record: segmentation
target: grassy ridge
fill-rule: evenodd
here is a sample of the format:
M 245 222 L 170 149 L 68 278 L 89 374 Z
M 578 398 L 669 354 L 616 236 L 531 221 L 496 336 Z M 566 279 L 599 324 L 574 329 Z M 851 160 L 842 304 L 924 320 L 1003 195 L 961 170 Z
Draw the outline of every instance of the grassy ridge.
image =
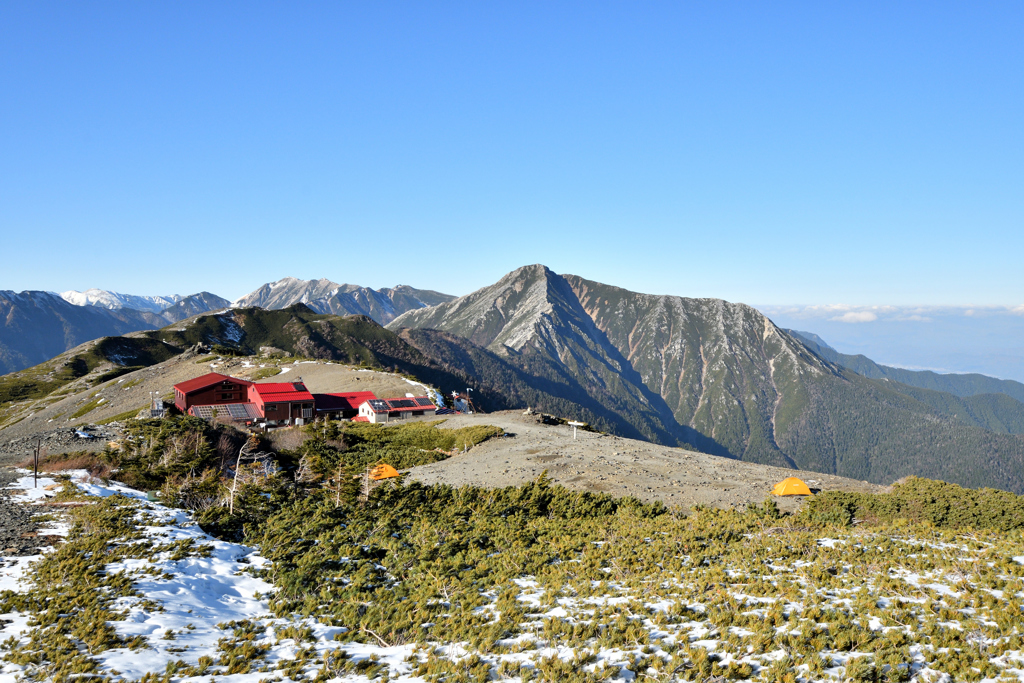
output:
M 87 375 L 103 365 L 114 364 L 114 368 L 91 379 L 93 385 L 106 382 L 138 369 L 165 361 L 182 351 L 158 339 L 143 337 L 107 337 L 99 340 L 83 352 L 69 356 L 64 356 L 25 370 L 0 377 L 0 408 L 12 402 L 43 398 L 57 391 L 68 384 Z

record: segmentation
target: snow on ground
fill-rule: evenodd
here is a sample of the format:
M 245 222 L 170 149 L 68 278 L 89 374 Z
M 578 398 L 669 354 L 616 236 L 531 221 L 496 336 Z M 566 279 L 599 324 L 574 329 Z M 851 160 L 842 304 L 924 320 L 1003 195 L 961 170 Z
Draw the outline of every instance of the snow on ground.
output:
M 226 622 L 250 620 L 258 623 L 263 636 L 255 642 L 271 646 L 264 662 L 272 671 L 281 661 L 294 660 L 300 647 L 314 646 L 318 656 L 311 659 L 307 673 L 315 673 L 325 652 L 342 649 L 353 661 L 375 657 L 394 672 L 410 672 L 411 665 L 404 662 L 414 646 L 381 647 L 332 641 L 335 635 L 345 630 L 309 620 L 298 622 L 273 618 L 266 597 L 275 586 L 246 572 L 247 568 L 260 568 L 267 562 L 251 547 L 215 539 L 201 530 L 187 512 L 147 501 L 145 494 L 116 483 L 102 483 L 80 470 L 70 473 L 76 485 L 88 495 L 102 497 L 120 494 L 139 501 L 147 523 L 140 527 L 145 538 L 156 544 L 192 540 L 196 546 L 209 546 L 209 556 L 173 560 L 164 552 L 155 560 L 133 559 L 107 564 L 107 572 L 127 571 L 132 576 L 137 590 L 145 597 L 120 599 L 115 609 L 127 609 L 127 618 L 112 623 L 119 635 L 128 639 L 142 635 L 149 646 L 140 650 L 117 648 L 95 655 L 104 671 L 116 670 L 125 679 L 137 680 L 149 672 L 163 674 L 169 663 L 181 661 L 196 666 L 204 656 L 216 661 L 222 656 L 218 641 L 233 634 Z M 0 590 L 26 590 L 32 578 L 32 567 L 43 555 L 19 558 L 0 572 Z M 13 497 L 26 504 L 38 504 L 56 495 L 60 483 L 52 477 L 39 477 L 39 488 L 33 487 L 32 477 L 27 475 L 9 487 L 25 491 Z M 27 641 L 29 616 L 13 613 L 0 615 L 0 620 L 9 621 L 0 631 L 0 641 L 13 637 Z M 311 628 L 313 642 L 298 642 L 292 637 L 277 639 L 275 632 L 290 626 Z M 255 683 L 270 676 L 265 670 L 227 676 L 231 683 Z M 12 683 L 20 677 L 23 667 L 9 663 L 0 667 L 0 683 Z M 163 611 L 155 611 L 143 604 L 148 599 L 160 605 Z M 67 534 L 68 526 L 58 524 L 50 532 Z M 192 680 L 209 681 L 210 673 Z M 344 680 L 367 680 L 361 676 Z
M 136 520 L 143 538 L 155 546 L 185 541 L 200 551 L 176 554 L 166 551 L 148 559 L 127 559 L 107 565 L 107 573 L 126 571 L 143 597 L 121 597 L 114 608 L 126 615 L 111 624 L 126 641 L 140 636 L 146 643 L 141 649 L 115 648 L 95 655 L 105 673 L 115 672 L 124 680 L 138 680 L 148 673 L 162 674 L 183 667 L 191 667 L 189 675 L 173 677 L 175 682 L 206 683 L 214 674 L 234 683 L 253 683 L 302 675 L 313 678 L 324 660 L 334 653 L 343 653 L 352 661 L 375 661 L 385 666 L 392 681 L 421 681 L 412 674 L 415 661 L 425 655 L 412 644 L 389 647 L 333 640 L 346 629 L 324 624 L 314 619 L 279 619 L 272 615 L 267 597 L 276 587 L 249 572 L 268 563 L 253 547 L 214 539 L 200 529 L 187 512 L 148 501 L 145 494 L 116 483 L 94 480 L 84 471 L 70 472 L 72 481 L 84 493 L 97 499 L 120 494 L 137 502 Z M 516 598 L 526 611 L 522 634 L 500 642 L 507 648 L 502 654 L 478 653 L 490 663 L 535 663 L 546 656 L 571 661 L 579 652 L 563 645 L 549 645 L 541 636 L 547 622 L 587 623 L 599 609 L 614 616 L 642 607 L 664 614 L 678 606 L 691 611 L 695 618 L 658 625 L 647 618 L 640 622 L 652 638 L 650 647 L 595 647 L 589 670 L 622 666 L 645 651 L 662 657 L 669 646 L 699 647 L 718 654 L 723 667 L 732 662 L 762 666 L 787 657 L 785 649 L 753 656 L 729 650 L 721 635 L 701 615 L 706 607 L 680 598 L 670 581 L 638 598 L 626 585 L 612 580 L 603 583 L 609 593 L 584 598 L 546 597 L 547 588 L 531 575 L 512 580 L 520 590 Z M 920 596 L 898 595 L 891 599 L 910 604 L 957 594 L 954 580 L 946 580 L 942 570 L 913 572 L 893 569 L 884 578 L 900 578 L 908 588 L 924 589 Z M 228 674 L 221 662 L 236 635 L 236 627 L 254 633 L 251 643 L 268 649 L 251 672 Z M 737 582 L 729 590 L 744 612 L 767 620 L 770 609 L 798 610 L 802 607 L 781 598 L 745 596 L 743 572 L 730 568 L 728 575 Z M 28 475 L 11 485 L 19 502 L 36 506 L 55 496 L 64 482 L 54 477 L 41 477 L 37 488 Z M 31 588 L 32 567 L 43 555 L 16 559 L 0 571 L 0 590 L 26 591 Z M 804 673 L 805 679 L 844 678 L 847 664 L 870 653 L 830 651 L 823 674 Z M 30 630 L 28 614 L 0 614 L 0 642 L 12 637 L 24 643 Z M 808 563 L 796 559 L 787 563 L 765 557 L 762 565 L 777 577 L 792 575 Z M 1003 680 L 1024 679 L 1019 652 L 1003 653 Z M 437 643 L 434 652 L 441 657 L 459 659 L 476 655 L 463 643 Z M 818 546 L 856 553 L 866 548 L 856 539 L 820 538 Z M 850 605 L 861 586 L 831 589 L 826 596 L 833 606 Z M 0 683 L 12 683 L 25 674 L 23 666 L 7 662 L 0 666 Z M 921 667 L 914 674 L 915 680 L 930 683 L 950 680 L 947 674 Z M 872 616 L 865 625 L 872 631 L 904 630 Z M 907 651 L 919 667 L 925 660 L 921 645 L 914 643 Z M 50 522 L 44 533 L 68 534 L 68 524 Z M 330 681 L 367 680 L 366 676 L 339 672 Z M 305 661 L 289 673 L 282 669 L 302 655 Z M 732 635 L 749 636 L 752 630 L 735 628 Z M 493 612 L 494 603 L 478 609 Z M 1024 555 L 1012 558 L 1024 565 Z M 962 549 L 948 545 L 951 553 Z M 496 600 L 497 590 L 487 594 Z M 933 549 L 944 544 L 931 542 Z

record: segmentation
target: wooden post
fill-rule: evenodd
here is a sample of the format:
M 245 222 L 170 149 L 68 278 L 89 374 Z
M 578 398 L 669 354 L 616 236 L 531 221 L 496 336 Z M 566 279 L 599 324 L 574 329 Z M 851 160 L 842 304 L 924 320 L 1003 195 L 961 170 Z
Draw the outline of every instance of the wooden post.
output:
M 38 488 L 38 466 L 39 456 L 41 445 L 41 438 L 37 438 L 36 447 L 34 451 L 34 488 Z

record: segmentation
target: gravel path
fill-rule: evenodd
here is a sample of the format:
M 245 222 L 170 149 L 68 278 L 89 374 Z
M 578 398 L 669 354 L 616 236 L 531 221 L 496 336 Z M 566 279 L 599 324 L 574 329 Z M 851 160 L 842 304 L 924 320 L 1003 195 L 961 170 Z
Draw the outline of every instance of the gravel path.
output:
M 83 428 L 84 433 L 90 434 L 93 438 L 83 438 L 78 435 L 75 428 L 67 427 L 42 431 L 6 441 L 0 441 L 0 466 L 12 466 L 19 465 L 31 459 L 38 440 L 44 455 L 80 452 L 102 452 L 109 441 L 120 437 L 120 425 L 116 424 L 99 426 L 93 425 Z
M 488 487 L 516 485 L 534 480 L 546 470 L 550 479 L 571 489 L 607 493 L 617 496 L 632 496 L 645 501 L 659 501 L 686 510 L 698 504 L 723 508 L 740 507 L 765 500 L 774 484 L 789 476 L 801 477 L 812 489 L 878 492 L 882 487 L 865 482 L 819 473 L 791 470 L 750 463 L 608 435 L 578 431 L 574 440 L 571 426 L 545 424 L 539 416 L 526 416 L 514 410 L 496 413 L 458 416 L 447 421 L 444 426 L 453 428 L 488 424 L 500 427 L 515 436 L 488 440 L 466 454 L 410 470 L 410 477 L 423 483 L 472 484 Z M 773 498 L 782 510 L 793 510 L 800 506 L 802 496 Z

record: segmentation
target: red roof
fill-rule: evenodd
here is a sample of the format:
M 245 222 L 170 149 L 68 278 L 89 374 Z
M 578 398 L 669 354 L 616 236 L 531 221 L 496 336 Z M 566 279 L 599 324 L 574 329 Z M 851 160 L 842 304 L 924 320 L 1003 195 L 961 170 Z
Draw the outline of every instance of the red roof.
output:
M 264 403 L 304 401 L 308 401 L 312 402 L 314 400 L 312 395 L 301 382 L 295 382 L 293 383 L 258 383 L 251 385 L 255 390 Z
M 351 422 L 369 422 L 369 418 L 365 416 L 357 416 L 352 418 Z
M 252 385 L 249 381 L 228 376 L 218 373 L 210 373 L 191 380 L 174 385 L 174 388 L 184 394 L 188 394 L 224 382 L 229 382 L 239 384 L 246 387 Z
M 360 392 L 337 393 L 319 394 L 314 394 L 317 411 L 357 410 L 359 405 L 368 400 L 377 398 L 372 392 L 366 391 Z
M 412 397 L 380 399 L 375 402 L 371 402 L 370 407 L 375 413 L 387 412 L 391 413 L 396 412 L 419 411 L 435 410 L 436 406 L 433 403 L 431 398 L 427 396 L 422 396 L 418 397 Z

